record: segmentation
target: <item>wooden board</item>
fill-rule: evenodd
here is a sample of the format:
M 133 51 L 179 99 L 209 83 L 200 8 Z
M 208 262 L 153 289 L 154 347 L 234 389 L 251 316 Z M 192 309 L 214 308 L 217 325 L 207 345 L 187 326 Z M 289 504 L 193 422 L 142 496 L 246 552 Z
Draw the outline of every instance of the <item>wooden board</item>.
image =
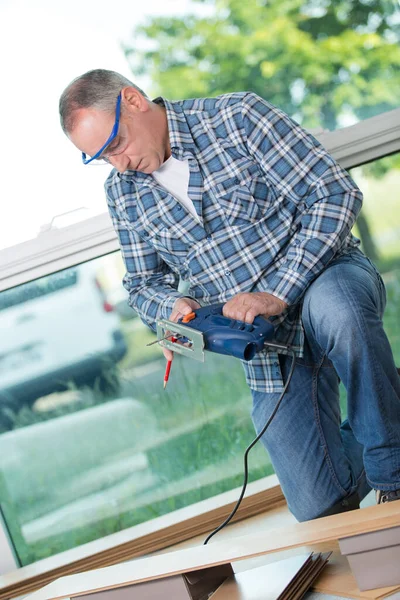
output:
M 333 553 L 327 565 L 313 586 L 313 590 L 322 593 L 363 600 L 382 600 L 400 591 L 400 586 L 394 586 L 365 591 L 359 590 L 355 579 L 351 571 L 350 566 L 346 557 L 341 555 L 339 551 Z
M 232 539 L 161 555 L 141 559 L 93 571 L 77 574 L 62 578 L 29 596 L 29 600 L 52 600 L 90 594 L 94 592 L 128 585 L 201 569 L 243 559 L 302 546 L 317 544 L 348 537 L 362 533 L 390 528 L 400 523 L 400 502 L 392 502 L 323 518 L 269 531 L 263 531 L 255 535 L 238 537 Z

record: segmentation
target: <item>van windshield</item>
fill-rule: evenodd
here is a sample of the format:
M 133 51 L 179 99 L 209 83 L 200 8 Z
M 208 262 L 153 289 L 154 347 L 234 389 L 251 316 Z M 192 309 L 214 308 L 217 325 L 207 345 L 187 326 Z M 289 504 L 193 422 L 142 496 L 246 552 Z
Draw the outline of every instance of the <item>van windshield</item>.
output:
M 78 279 L 77 269 L 68 269 L 13 288 L 0 293 L 0 310 L 1 310 L 30 301 L 72 286 L 76 284 Z

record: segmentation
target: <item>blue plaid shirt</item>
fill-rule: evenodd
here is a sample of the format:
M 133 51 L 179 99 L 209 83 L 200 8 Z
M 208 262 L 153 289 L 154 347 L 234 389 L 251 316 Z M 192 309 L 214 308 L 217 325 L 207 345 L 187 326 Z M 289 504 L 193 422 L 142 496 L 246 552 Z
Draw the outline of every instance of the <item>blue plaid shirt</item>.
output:
M 177 289 L 180 278 L 190 283 L 189 295 L 204 305 L 226 301 L 239 292 L 267 291 L 290 305 L 282 315 L 273 318 L 277 341 L 291 344 L 301 357 L 304 338 L 299 307 L 305 290 L 335 256 L 357 246 L 359 242 L 350 233 L 362 204 L 362 194 L 348 174 L 338 165 L 317 140 L 284 113 L 253 93 L 234 93 L 212 98 L 187 100 L 172 102 L 159 98 L 154 101 L 166 106 L 171 152 L 176 159 L 189 161 L 190 176 L 188 194 L 194 204 L 200 222 L 150 175 L 134 171 L 119 172 L 112 170 L 105 185 L 109 211 L 119 240 L 126 269 L 124 284 L 130 295 L 129 303 L 149 326 L 154 328 L 156 319 L 169 317 L 176 299 L 183 296 Z M 276 352 L 262 352 L 244 366 L 248 385 L 258 391 L 277 392 L 282 390 L 282 380 Z

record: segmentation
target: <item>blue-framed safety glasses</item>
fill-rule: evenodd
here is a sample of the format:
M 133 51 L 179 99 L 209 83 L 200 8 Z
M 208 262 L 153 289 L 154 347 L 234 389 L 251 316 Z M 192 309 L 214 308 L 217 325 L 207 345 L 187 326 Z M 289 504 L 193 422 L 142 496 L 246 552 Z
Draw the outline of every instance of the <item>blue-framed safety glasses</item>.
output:
M 115 118 L 115 122 L 113 128 L 109 137 L 105 143 L 96 154 L 89 158 L 88 159 L 83 151 L 82 153 L 82 162 L 86 165 L 90 163 L 95 160 L 101 159 L 101 155 L 107 147 L 113 140 L 117 136 L 119 127 L 120 118 L 121 96 L 121 92 L 117 99 L 115 113 L 116 117 Z

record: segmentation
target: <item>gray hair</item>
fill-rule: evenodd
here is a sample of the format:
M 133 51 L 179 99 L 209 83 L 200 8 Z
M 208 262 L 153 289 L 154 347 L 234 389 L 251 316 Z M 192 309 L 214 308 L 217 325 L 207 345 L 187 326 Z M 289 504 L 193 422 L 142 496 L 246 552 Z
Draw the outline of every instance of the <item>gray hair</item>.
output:
M 67 134 L 73 130 L 75 123 L 75 115 L 76 111 L 82 108 L 92 108 L 111 113 L 115 111 L 116 100 L 121 90 L 125 87 L 133 87 L 147 98 L 147 96 L 141 89 L 128 79 L 116 72 L 103 69 L 96 69 L 88 72 L 74 79 L 63 92 L 60 98 L 59 105 L 60 120 L 63 131 Z

